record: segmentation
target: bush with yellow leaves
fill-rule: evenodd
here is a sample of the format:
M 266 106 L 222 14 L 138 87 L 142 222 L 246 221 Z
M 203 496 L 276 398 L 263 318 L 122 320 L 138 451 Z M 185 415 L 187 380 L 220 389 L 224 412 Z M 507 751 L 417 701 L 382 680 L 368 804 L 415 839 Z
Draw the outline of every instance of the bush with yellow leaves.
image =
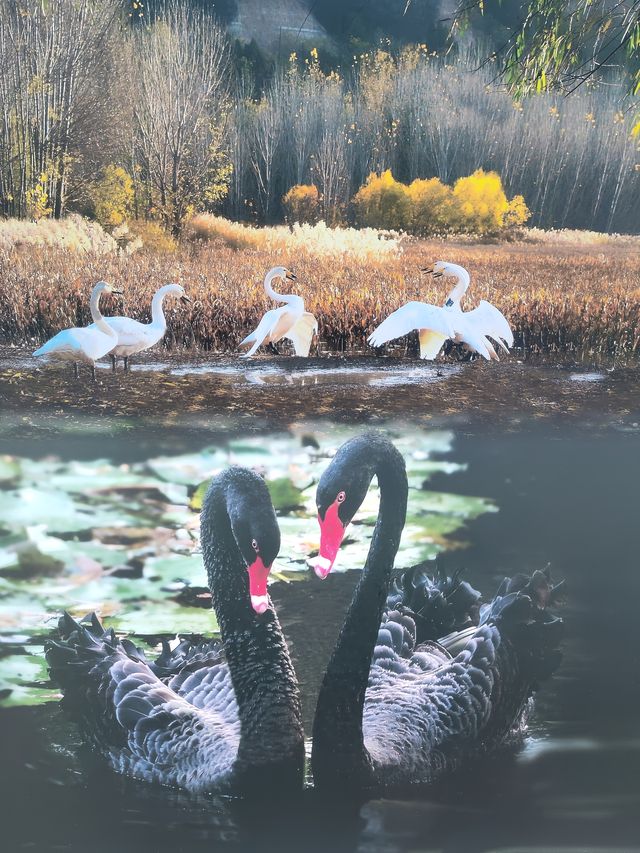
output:
M 366 183 L 358 191 L 353 199 L 356 223 L 360 226 L 365 226 L 379 229 L 408 230 L 412 217 L 412 202 L 407 186 L 395 179 L 390 169 L 379 175 L 372 172 L 367 179 Z
M 421 236 L 428 236 L 448 232 L 486 235 L 524 224 L 530 218 L 530 213 L 521 194 L 508 201 L 500 176 L 496 172 L 479 169 L 471 175 L 457 180 L 452 188 L 435 178 L 415 180 L 408 186 L 396 180 L 389 169 L 380 175 L 372 173 L 353 199 L 356 223 L 382 229 L 406 230 Z
M 99 180 L 94 183 L 90 190 L 90 196 L 93 207 L 95 219 L 105 228 L 114 228 L 122 225 L 131 215 L 134 197 L 134 191 L 133 180 L 124 168 L 112 164 L 105 167 Z
M 320 218 L 320 205 L 318 189 L 315 185 L 298 184 L 291 187 L 282 200 L 285 211 L 286 221 L 290 223 L 305 223 L 314 224 L 318 222 Z
M 454 184 L 453 193 L 454 202 L 452 224 L 455 231 L 479 234 L 490 234 L 500 232 L 504 227 L 523 224 L 530 215 L 522 196 L 516 196 L 510 204 L 505 193 L 500 176 L 496 172 L 479 169 L 469 176 L 458 179 Z
M 450 231 L 454 203 L 452 191 L 450 187 L 444 184 L 437 178 L 430 179 L 416 179 L 408 186 L 408 193 L 411 203 L 411 231 L 422 236 L 426 236 Z
M 172 235 L 165 230 L 160 223 L 149 220 L 134 220 L 129 223 L 129 232 L 137 242 L 141 242 L 143 249 L 155 254 L 169 254 L 174 252 L 178 249 L 178 244 Z

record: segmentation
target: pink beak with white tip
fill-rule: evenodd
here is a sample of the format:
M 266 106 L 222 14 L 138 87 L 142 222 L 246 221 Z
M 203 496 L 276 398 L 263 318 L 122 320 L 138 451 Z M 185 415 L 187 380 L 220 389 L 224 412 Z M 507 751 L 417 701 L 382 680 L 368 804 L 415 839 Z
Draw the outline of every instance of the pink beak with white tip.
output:
M 268 608 L 270 603 L 267 591 L 267 580 L 272 566 L 265 566 L 261 557 L 257 555 L 255 561 L 247 568 L 249 576 L 249 587 L 251 604 L 255 612 L 262 615 Z
M 318 519 L 321 533 L 319 554 L 312 563 L 314 571 L 318 578 L 325 579 L 330 572 L 334 564 L 344 536 L 346 528 L 340 519 L 338 514 L 339 502 L 335 501 L 328 507 L 323 520 L 319 514 Z

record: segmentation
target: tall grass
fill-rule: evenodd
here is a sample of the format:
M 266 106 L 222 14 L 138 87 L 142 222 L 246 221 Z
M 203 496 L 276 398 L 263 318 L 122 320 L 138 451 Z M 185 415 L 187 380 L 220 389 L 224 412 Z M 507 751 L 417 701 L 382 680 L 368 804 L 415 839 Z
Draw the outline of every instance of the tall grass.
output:
M 302 252 L 283 246 L 278 252 L 263 247 L 238 250 L 221 244 L 185 245 L 172 255 L 147 253 L 98 255 L 57 251 L 42 247 L 0 252 L 0 341 L 34 346 L 65 326 L 89 323 L 88 298 L 93 282 L 103 278 L 122 286 L 126 294 L 121 301 L 104 302 L 104 310 L 148 321 L 152 293 L 163 283 L 180 280 L 195 303 L 191 311 L 172 303 L 167 303 L 168 331 L 163 347 L 235 353 L 241 340 L 273 303 L 266 299 L 261 284 L 266 271 L 276 263 L 292 267 L 299 280 L 282 288 L 303 295 L 307 307 L 319 320 L 320 352 L 372 352 L 366 345 L 366 337 L 381 320 L 406 301 L 414 299 L 443 304 L 448 285 L 419 274 L 419 267 L 438 259 L 457 261 L 471 270 L 472 284 L 463 306 L 468 310 L 484 297 L 503 310 L 515 330 L 516 344 L 527 352 L 562 353 L 588 359 L 598 355 L 632 356 L 640 342 L 640 255 L 637 239 L 592 245 L 563 243 L 488 245 L 410 241 L 397 256 L 321 256 L 312 251 Z M 405 352 L 405 342 L 400 341 L 394 351 Z

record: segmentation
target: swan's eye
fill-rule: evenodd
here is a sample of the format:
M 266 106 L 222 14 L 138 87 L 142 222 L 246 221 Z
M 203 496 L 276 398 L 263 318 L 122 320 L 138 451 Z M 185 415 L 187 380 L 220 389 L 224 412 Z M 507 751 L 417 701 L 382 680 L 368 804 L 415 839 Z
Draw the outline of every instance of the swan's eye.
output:
M 252 547 L 256 552 L 256 553 L 259 551 L 259 547 L 257 542 L 254 538 L 251 543 Z
M 344 491 L 340 491 L 337 496 L 337 501 L 338 503 L 342 503 L 346 499 L 346 495 Z

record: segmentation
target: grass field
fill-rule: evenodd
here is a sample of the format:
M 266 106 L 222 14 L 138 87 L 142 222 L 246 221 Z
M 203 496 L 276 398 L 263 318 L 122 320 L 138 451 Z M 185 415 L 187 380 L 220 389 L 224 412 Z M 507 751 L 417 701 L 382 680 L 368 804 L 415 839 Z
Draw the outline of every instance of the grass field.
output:
M 580 357 L 633 355 L 640 341 L 640 255 L 638 238 L 597 238 L 577 234 L 544 236 L 541 242 L 496 244 L 410 241 L 382 245 L 373 240 L 367 250 L 354 254 L 346 245 L 314 245 L 314 240 L 270 241 L 268 246 L 234 249 L 224 242 L 186 243 L 172 253 L 139 252 L 98 254 L 27 245 L 0 252 L 0 342 L 34 347 L 62 328 L 89 323 L 88 299 L 92 283 L 102 278 L 124 287 L 124 298 L 103 302 L 103 311 L 147 320 L 151 297 L 156 288 L 170 280 L 183 283 L 195 304 L 189 309 L 167 302 L 168 331 L 164 347 L 231 353 L 271 304 L 264 295 L 261 282 L 268 268 L 279 263 L 293 268 L 299 280 L 283 289 L 300 293 L 319 322 L 319 352 L 366 352 L 366 337 L 381 320 L 406 301 L 414 299 L 443 304 L 448 284 L 420 274 L 419 267 L 442 259 L 467 266 L 473 281 L 462 306 L 468 310 L 484 297 L 502 309 L 515 330 L 516 344 L 525 353 L 565 353 Z M 401 340 L 394 351 L 405 352 L 407 344 Z M 409 341 L 409 352 L 415 352 L 415 342 Z

